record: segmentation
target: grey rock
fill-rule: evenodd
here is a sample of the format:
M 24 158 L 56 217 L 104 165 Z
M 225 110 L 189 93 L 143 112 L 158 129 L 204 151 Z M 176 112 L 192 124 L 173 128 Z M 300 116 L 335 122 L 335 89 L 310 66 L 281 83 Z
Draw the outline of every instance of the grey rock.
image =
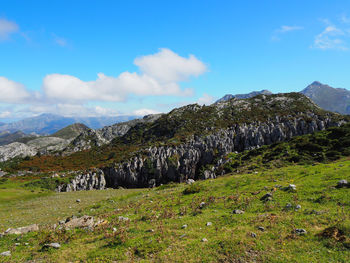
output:
M 296 205 L 295 210 L 297 211 L 301 209 L 301 205 L 297 204 L 299 205 Z
M 272 194 L 270 193 L 265 194 L 262 198 L 261 196 L 260 200 L 265 202 L 270 201 L 273 199 Z
M 196 182 L 194 181 L 196 180 L 191 179 L 187 179 L 186 184 L 190 185 Z
M 233 209 L 233 214 L 244 214 L 244 211 L 243 210 L 235 209 L 234 211 Z
M 47 248 L 53 248 L 58 249 L 62 246 L 58 243 L 48 243 L 50 244 L 46 244 L 42 247 Z
M 287 187 L 287 190 L 292 191 L 296 191 L 297 187 L 296 189 L 296 185 L 292 184 L 288 184 L 290 185 Z
M 206 205 L 206 203 L 205 202 L 201 202 L 199 205 L 199 209 L 200 207 L 201 209 L 205 207 Z
M 184 226 L 183 224 L 181 228 L 183 229 L 186 229 L 188 226 L 186 223 Z
M 263 232 L 265 231 L 265 228 L 261 226 L 259 226 L 258 229 L 259 230 Z
M 295 229 L 295 233 L 298 235 L 303 235 L 307 234 L 307 231 L 304 229 Z
M 129 221 L 130 219 L 128 217 L 120 216 L 118 217 L 119 221 Z
M 203 242 L 207 242 L 209 241 L 205 238 L 204 238 L 200 241 Z
M 287 210 L 293 209 L 291 208 L 293 207 L 291 203 L 287 203 L 285 207 L 286 211 Z
M 16 228 L 10 228 L 8 229 L 2 234 L 6 235 L 15 234 L 13 235 L 18 235 L 25 234 L 29 232 L 37 231 L 39 230 L 39 226 L 37 224 L 33 224 L 28 226 Z
M 343 180 L 338 181 L 337 186 L 335 187 L 340 188 L 349 187 L 349 185 L 348 181 L 343 179 Z
M 82 201 L 79 199 L 77 199 L 76 202 L 79 203 Z
M 99 169 L 96 169 L 82 174 L 78 174 L 77 176 L 73 178 L 69 184 L 57 186 L 59 187 L 55 191 L 62 192 L 68 192 L 84 190 L 90 190 L 94 189 L 101 190 L 106 188 L 106 182 L 105 177 L 103 171 Z
M 212 222 L 208 222 L 207 221 L 206 226 L 212 226 Z
M 257 237 L 256 233 L 252 232 L 251 231 L 251 235 L 250 233 L 251 237 L 256 238 Z
M 11 256 L 11 251 L 6 251 L 1 253 L 0 252 L 0 256 Z

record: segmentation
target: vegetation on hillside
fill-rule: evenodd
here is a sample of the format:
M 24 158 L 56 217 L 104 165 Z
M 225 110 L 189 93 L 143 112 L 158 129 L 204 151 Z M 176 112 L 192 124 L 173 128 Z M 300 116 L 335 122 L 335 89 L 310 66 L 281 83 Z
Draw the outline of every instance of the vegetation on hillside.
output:
M 350 159 L 344 159 L 327 164 L 292 166 L 256 173 L 225 176 L 217 179 L 197 182 L 193 185 L 177 184 L 164 185 L 157 188 L 140 190 L 132 193 L 127 190 L 116 190 L 50 194 L 25 200 L 13 198 L 7 206 L 1 206 L 0 194 L 0 231 L 15 226 L 21 226 L 39 222 L 44 225 L 41 230 L 20 236 L 11 235 L 0 238 L 0 252 L 10 250 L 13 256 L 0 259 L 9 262 L 39 261 L 46 262 L 111 262 L 115 261 L 132 262 L 138 261 L 145 262 L 350 262 L 350 188 L 336 188 L 337 182 L 342 179 L 350 180 Z M 52 228 L 53 224 L 73 214 L 79 216 L 87 214 L 106 221 L 93 230 L 86 229 L 62 230 Z M 58 249 L 42 249 L 45 243 L 58 242 L 62 246 Z M 263 202 L 262 197 L 267 193 L 272 193 L 272 200 Z M 294 184 L 297 190 L 287 190 L 288 184 Z M 233 210 L 243 210 L 244 214 L 235 214 Z M 304 234 L 298 234 L 297 229 L 305 229 Z M 102 202 L 99 193 L 106 193 Z M 35 213 L 29 210 L 23 207 L 33 207 Z M 76 202 L 77 198 L 81 199 L 81 204 Z M 58 200 L 65 200 L 57 205 Z
M 79 170 L 105 166 L 125 160 L 132 156 L 135 152 L 139 152 L 151 146 L 168 145 L 175 145 L 186 142 L 192 135 L 204 136 L 213 132 L 218 129 L 231 127 L 236 124 L 243 123 L 249 123 L 259 121 L 267 121 L 278 116 L 285 118 L 290 118 L 294 116 L 304 116 L 305 120 L 309 119 L 308 113 L 313 113 L 324 117 L 331 116 L 334 120 L 339 119 L 347 119 L 348 117 L 335 114 L 322 110 L 311 102 L 308 98 L 301 94 L 297 93 L 288 93 L 265 96 L 261 95 L 245 100 L 237 100 L 233 99 L 229 101 L 208 106 L 190 105 L 173 110 L 168 114 L 164 114 L 154 122 L 140 123 L 133 127 L 122 137 L 114 139 L 110 144 L 84 151 L 74 153 L 69 156 L 37 156 L 24 160 L 17 160 L 16 165 L 12 163 L 11 167 L 5 164 L 2 165 L 3 169 L 20 170 L 29 170 L 45 172 L 52 171 L 58 171 Z

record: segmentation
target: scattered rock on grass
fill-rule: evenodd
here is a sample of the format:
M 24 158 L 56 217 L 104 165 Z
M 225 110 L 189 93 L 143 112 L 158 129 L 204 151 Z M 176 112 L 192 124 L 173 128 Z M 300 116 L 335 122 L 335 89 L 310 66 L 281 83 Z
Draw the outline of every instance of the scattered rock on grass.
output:
M 77 199 L 76 202 L 79 203 L 82 201 L 79 199 Z
M 203 242 L 207 242 L 209 241 L 205 238 L 204 238 L 200 241 Z
M 260 200 L 265 202 L 273 200 L 272 199 L 272 194 L 270 193 L 265 194 L 263 197 L 262 196 Z
M 347 180 L 343 180 L 345 179 L 338 181 L 336 188 L 337 186 L 337 188 L 341 188 L 350 187 L 350 185 Z
M 181 228 L 183 229 L 186 229 L 188 226 L 186 223 L 184 226 L 183 224 Z
M 58 249 L 62 246 L 58 243 L 48 243 L 50 244 L 46 244 L 45 243 L 44 248 L 53 248 Z
M 206 205 L 206 203 L 205 202 L 201 202 L 199 206 L 201 209 L 205 207 Z
M 10 251 L 7 251 L 0 253 L 0 256 L 11 256 L 11 252 Z
M 258 229 L 259 230 L 263 232 L 265 231 L 265 228 L 261 226 L 259 226 Z
M 256 238 L 257 237 L 256 233 L 252 232 L 251 231 L 251 235 L 250 233 L 251 237 Z
M 296 191 L 297 190 L 296 185 L 292 184 L 289 184 L 287 188 L 286 186 L 286 190 L 291 191 Z
M 300 210 L 301 209 L 301 205 L 297 204 L 299 205 L 296 205 L 295 210 L 296 211 Z
M 129 221 L 129 218 L 127 217 L 120 216 L 118 217 L 119 221 Z
M 212 226 L 212 222 L 208 222 L 207 221 L 206 226 Z
M 307 234 L 307 231 L 304 229 L 295 229 L 295 233 L 298 235 L 303 235 Z
M 190 179 L 188 179 L 186 182 L 186 184 L 190 185 L 196 182 L 194 181 L 196 180 Z
M 237 214 L 244 214 L 244 211 L 242 210 L 236 209 L 232 211 L 234 212 L 232 213 Z
M 7 235 L 12 234 L 18 235 L 23 234 L 25 234 L 29 232 L 38 231 L 39 229 L 38 225 L 36 224 L 32 224 L 34 225 L 24 226 L 26 227 L 13 228 L 15 229 L 11 228 L 7 229 L 3 234 Z

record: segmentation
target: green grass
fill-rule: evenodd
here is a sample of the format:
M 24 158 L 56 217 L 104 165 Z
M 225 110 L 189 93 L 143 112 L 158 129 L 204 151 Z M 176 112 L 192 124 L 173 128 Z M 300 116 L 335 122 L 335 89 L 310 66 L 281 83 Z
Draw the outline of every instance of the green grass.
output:
M 30 233 L 21 237 L 16 241 L 17 236 L 7 236 L 0 239 L 0 251 L 11 250 L 13 255 L 5 262 L 22 262 L 28 260 L 35 260 L 39 262 L 110 262 L 115 261 L 138 262 L 350 262 L 350 188 L 338 189 L 334 187 L 339 179 L 350 179 L 350 159 L 342 159 L 332 163 L 314 165 L 294 165 L 256 173 L 228 175 L 214 180 L 198 181 L 192 187 L 182 184 L 170 184 L 153 189 L 127 190 L 110 190 L 53 194 L 36 197 L 26 200 L 13 200 L 8 208 L 0 207 L 0 224 L 2 230 L 13 225 L 26 225 L 34 223 L 51 224 L 72 214 L 80 215 L 87 214 L 106 220 L 108 223 L 96 228 L 92 233 L 87 230 L 55 231 L 47 228 L 37 233 Z M 322 236 L 323 230 L 335 226 L 342 235 L 340 239 Z M 63 246 L 57 250 L 41 251 L 42 243 L 57 241 Z M 273 201 L 264 203 L 260 199 L 265 193 L 273 191 Z M 298 188 L 294 193 L 275 186 L 280 185 L 284 187 L 294 183 Z M 302 208 L 298 211 L 284 209 L 287 203 L 294 205 L 300 204 Z M 295 228 L 302 228 L 308 231 L 305 236 L 294 235 Z M 245 210 L 244 214 L 238 215 L 231 213 L 235 209 Z M 129 217 L 130 221 L 118 221 L 119 216 Z M 14 246 L 18 243 L 29 242 L 29 246 Z M 264 232 L 258 230 L 259 226 L 265 227 Z M 79 204 L 74 201 L 78 198 L 83 201 Z M 207 203 L 200 209 L 200 202 Z M 206 226 L 206 222 L 212 222 L 212 226 Z M 200 242 L 205 237 L 209 242 Z M 252 231 L 256 234 L 256 238 L 251 236 Z M 183 229 L 184 223 L 189 226 Z

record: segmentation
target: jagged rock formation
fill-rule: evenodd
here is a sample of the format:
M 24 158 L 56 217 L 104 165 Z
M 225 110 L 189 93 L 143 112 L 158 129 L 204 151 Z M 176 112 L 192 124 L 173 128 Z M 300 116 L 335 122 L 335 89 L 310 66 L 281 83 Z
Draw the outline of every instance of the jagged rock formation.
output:
M 3 146 L 0 147 L 0 162 L 3 162 L 12 159 L 16 157 L 20 157 L 33 156 L 37 154 L 37 153 L 36 149 L 32 147 L 22 143 L 16 142 Z
M 57 190 L 59 192 L 67 192 L 83 190 L 90 190 L 94 189 L 101 190 L 105 188 L 106 187 L 106 183 L 104 175 L 102 170 L 98 169 L 96 170 L 85 173 L 80 174 L 74 178 L 73 178 L 69 184 L 59 186 Z
M 89 149 L 92 147 L 97 147 L 106 144 L 110 143 L 114 138 L 123 136 L 133 127 L 139 124 L 144 123 L 151 123 L 158 119 L 162 114 L 154 114 L 145 116 L 141 119 L 136 119 L 129 121 L 115 124 L 111 126 L 107 126 L 97 130 L 90 129 L 83 132 L 72 141 L 63 151 L 63 155 L 68 155 L 75 152 Z
M 262 90 L 260 91 L 255 91 L 245 94 L 238 94 L 234 95 L 230 94 L 226 94 L 226 95 L 215 102 L 216 103 L 218 103 L 230 100 L 234 98 L 239 99 L 245 99 L 254 97 L 258 95 L 269 95 L 274 94 L 271 91 L 267 90 Z
M 224 156 L 231 152 L 238 151 L 238 152 L 289 139 L 294 136 L 307 134 L 322 130 L 332 126 L 339 126 L 344 123 L 342 120 L 333 120 L 331 115 L 324 117 L 309 112 L 306 121 L 304 113 L 294 117 L 291 116 L 277 117 L 266 122 L 255 122 L 251 123 L 237 124 L 227 129 L 222 129 L 209 135 L 203 137 L 193 136 L 187 143 L 176 146 L 170 146 L 152 147 L 141 152 L 129 160 L 111 167 L 105 167 L 99 176 L 104 176 L 106 183 L 106 187 L 148 187 L 172 181 L 177 182 L 183 182 L 189 179 L 203 179 L 216 178 L 221 172 L 219 168 L 225 163 Z M 76 187 L 68 187 L 68 190 L 79 189 L 87 190 L 92 188 L 85 181 L 89 181 L 88 176 L 80 175 L 73 180 L 71 185 L 75 185 L 79 182 L 85 182 Z M 59 191 L 65 191 L 62 187 Z M 89 187 L 84 188 L 85 185 Z

